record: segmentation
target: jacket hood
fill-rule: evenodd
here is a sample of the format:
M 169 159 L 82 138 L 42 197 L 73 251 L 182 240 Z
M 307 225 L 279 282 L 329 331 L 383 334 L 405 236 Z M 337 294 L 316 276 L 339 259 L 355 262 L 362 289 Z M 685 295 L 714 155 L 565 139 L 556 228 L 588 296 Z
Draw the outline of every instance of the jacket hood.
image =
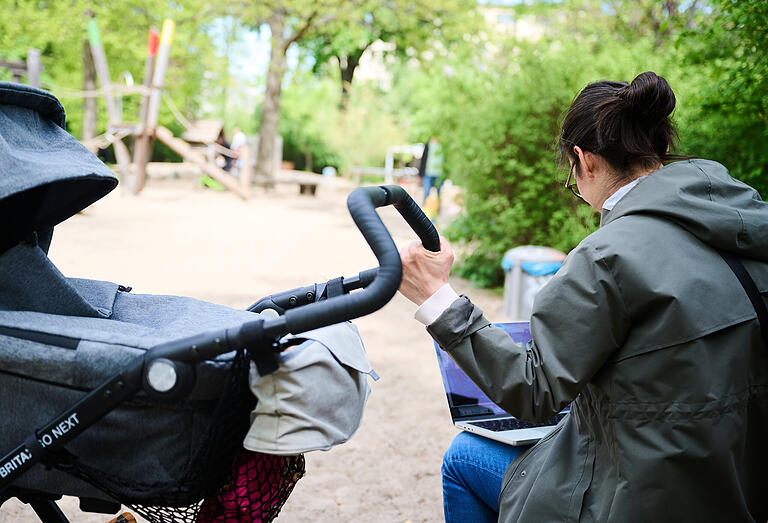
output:
M 100 160 L 64 130 L 65 122 L 64 109 L 56 98 L 48 92 L 18 84 L 0 82 L 0 253 L 36 233 L 42 247 L 47 248 L 53 227 L 103 197 L 117 185 L 117 178 Z
M 601 220 L 601 227 L 623 216 L 641 214 L 658 216 L 680 225 L 708 245 L 748 258 L 768 260 L 768 203 L 764 202 L 755 189 L 731 177 L 725 167 L 713 161 L 697 159 L 672 163 L 654 172 L 642 180 L 621 199 L 611 211 L 604 211 Z

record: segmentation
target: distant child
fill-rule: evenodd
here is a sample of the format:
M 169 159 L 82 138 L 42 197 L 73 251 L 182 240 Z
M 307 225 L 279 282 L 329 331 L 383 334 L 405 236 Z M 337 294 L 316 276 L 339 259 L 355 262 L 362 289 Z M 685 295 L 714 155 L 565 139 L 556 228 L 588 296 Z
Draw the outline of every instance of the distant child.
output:
M 422 185 L 424 193 L 423 198 L 423 204 L 425 204 L 430 193 L 431 187 L 436 187 L 438 202 L 440 195 L 440 190 L 443 180 L 443 166 L 444 158 L 441 146 L 437 138 L 434 135 L 425 146 L 420 163 L 419 174 L 422 178 Z

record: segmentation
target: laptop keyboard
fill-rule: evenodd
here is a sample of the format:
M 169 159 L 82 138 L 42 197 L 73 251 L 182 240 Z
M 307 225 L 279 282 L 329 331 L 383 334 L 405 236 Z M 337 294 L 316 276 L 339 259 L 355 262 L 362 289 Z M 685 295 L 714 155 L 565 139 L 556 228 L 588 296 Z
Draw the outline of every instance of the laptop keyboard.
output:
M 471 422 L 471 424 L 496 432 L 518 429 L 531 428 L 555 425 L 568 413 L 566 412 L 562 412 L 546 422 L 537 424 L 523 421 L 515 418 L 504 418 L 493 420 Z

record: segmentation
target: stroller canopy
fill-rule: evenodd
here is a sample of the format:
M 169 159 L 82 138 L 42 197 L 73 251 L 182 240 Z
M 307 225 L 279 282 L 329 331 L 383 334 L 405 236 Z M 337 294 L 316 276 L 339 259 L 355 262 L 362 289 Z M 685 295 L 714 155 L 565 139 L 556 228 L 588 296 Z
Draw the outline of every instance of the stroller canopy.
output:
M 18 84 L 0 82 L 0 254 L 35 232 L 40 238 L 41 247 L 46 251 L 53 226 L 65 220 L 104 196 L 117 185 L 117 178 L 100 160 L 65 131 L 65 112 L 59 101 L 48 92 Z

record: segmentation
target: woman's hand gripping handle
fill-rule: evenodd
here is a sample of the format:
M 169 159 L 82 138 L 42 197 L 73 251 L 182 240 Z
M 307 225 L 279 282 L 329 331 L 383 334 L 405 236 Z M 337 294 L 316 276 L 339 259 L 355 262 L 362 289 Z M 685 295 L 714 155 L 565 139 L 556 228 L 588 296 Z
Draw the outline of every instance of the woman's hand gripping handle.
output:
M 421 242 L 415 241 L 399 250 L 404 274 L 399 289 L 404 296 L 414 303 L 419 306 L 447 283 L 451 267 L 454 260 L 454 254 L 450 244 L 446 238 L 440 236 L 440 251 L 432 252 L 423 247 Z

